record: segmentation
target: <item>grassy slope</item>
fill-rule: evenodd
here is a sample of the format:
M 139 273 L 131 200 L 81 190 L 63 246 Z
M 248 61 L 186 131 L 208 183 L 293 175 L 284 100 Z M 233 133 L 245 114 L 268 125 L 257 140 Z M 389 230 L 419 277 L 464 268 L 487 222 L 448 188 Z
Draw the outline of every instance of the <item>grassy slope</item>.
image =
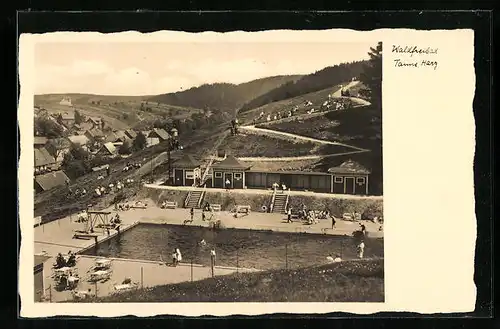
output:
M 207 107 L 212 108 L 218 108 L 227 111 L 231 111 L 235 110 L 248 101 L 253 99 L 274 89 L 289 81 L 295 81 L 302 77 L 301 75 L 292 75 L 288 76 L 279 76 L 263 78 L 240 84 L 219 83 L 195 87 L 184 91 L 153 96 L 148 98 L 150 101 L 187 107 L 203 108 Z
M 340 89 L 340 85 L 336 85 L 319 91 L 280 101 L 270 103 L 254 109 L 247 111 L 241 113 L 240 118 L 241 122 L 247 123 L 251 123 L 253 119 L 256 119 L 262 111 L 266 115 L 270 114 L 273 115 L 279 112 L 288 111 L 292 109 L 296 106 L 300 107 L 295 114 L 298 115 L 307 111 L 312 108 L 317 110 L 322 105 L 324 101 L 328 99 L 328 95 L 331 94 Z M 314 104 L 309 106 L 304 106 L 304 101 L 309 101 Z
M 253 273 L 235 274 L 206 279 L 199 281 L 159 286 L 153 288 L 122 293 L 94 300 L 96 302 L 384 302 L 384 269 L 383 260 L 374 260 L 372 261 L 353 261 L 295 270 L 277 270 Z

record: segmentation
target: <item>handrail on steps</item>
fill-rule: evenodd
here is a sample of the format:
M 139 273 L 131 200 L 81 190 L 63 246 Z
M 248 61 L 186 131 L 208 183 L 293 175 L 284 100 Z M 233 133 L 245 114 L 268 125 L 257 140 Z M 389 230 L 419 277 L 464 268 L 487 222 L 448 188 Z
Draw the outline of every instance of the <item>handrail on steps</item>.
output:
M 288 188 L 287 193 L 285 204 L 285 212 L 288 208 L 288 206 L 290 195 L 290 188 Z
M 274 189 L 271 201 L 270 208 L 269 207 L 271 213 L 272 212 L 273 212 L 274 205 L 276 193 L 276 189 Z
M 198 201 L 197 206 L 199 209 L 201 205 L 201 203 L 202 201 L 206 192 L 206 185 L 205 185 L 201 194 Z
M 192 191 L 189 191 L 184 203 L 184 204 L 185 209 L 188 205 L 191 197 Z

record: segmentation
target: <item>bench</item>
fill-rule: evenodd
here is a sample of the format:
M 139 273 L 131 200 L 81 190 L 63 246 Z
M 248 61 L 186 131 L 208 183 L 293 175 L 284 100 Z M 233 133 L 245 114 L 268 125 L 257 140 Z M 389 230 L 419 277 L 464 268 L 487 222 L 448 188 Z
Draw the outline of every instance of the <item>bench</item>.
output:
M 177 208 L 178 205 L 177 202 L 173 201 L 169 201 L 165 202 L 165 204 L 163 208 L 168 209 L 173 209 Z
M 251 206 L 247 205 L 239 205 L 237 206 L 236 207 L 235 212 L 238 213 L 244 213 L 249 214 L 251 210 Z
M 221 205 L 219 204 L 211 204 L 210 206 L 211 210 L 216 211 L 221 211 Z
M 99 235 L 94 233 L 80 232 L 76 231 L 75 233 L 74 231 L 73 238 L 76 239 L 82 239 L 87 240 L 94 239 Z

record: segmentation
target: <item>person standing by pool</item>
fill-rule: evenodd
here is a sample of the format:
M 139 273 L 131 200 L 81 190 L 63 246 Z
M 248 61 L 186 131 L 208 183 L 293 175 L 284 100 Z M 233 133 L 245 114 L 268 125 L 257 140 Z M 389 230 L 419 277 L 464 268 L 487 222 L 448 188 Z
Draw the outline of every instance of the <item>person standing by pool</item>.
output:
M 211 262 L 212 266 L 215 266 L 216 260 L 216 253 L 214 247 L 212 250 L 211 248 L 210 254 L 211 258 Z
M 182 261 L 182 255 L 180 251 L 181 250 L 177 248 L 176 251 L 177 264 L 178 263 Z
M 191 223 L 194 219 L 194 208 L 191 208 L 190 211 L 190 217 Z
M 176 249 L 174 249 L 172 255 L 172 262 L 173 266 L 177 266 L 177 253 Z
M 202 212 L 202 221 L 206 221 L 205 209 L 203 207 Z
M 336 224 L 336 221 L 334 216 L 332 215 L 331 214 L 332 229 L 334 229 Z
M 287 211 L 287 223 L 293 223 L 292 218 L 292 209 L 290 206 Z
M 230 178 L 226 178 L 225 184 L 226 186 L 226 190 L 228 191 L 230 187 L 231 183 L 232 182 L 228 179 Z
M 358 246 L 358 256 L 361 260 L 362 258 L 363 260 L 364 252 L 365 245 L 363 240 L 361 240 L 360 244 Z

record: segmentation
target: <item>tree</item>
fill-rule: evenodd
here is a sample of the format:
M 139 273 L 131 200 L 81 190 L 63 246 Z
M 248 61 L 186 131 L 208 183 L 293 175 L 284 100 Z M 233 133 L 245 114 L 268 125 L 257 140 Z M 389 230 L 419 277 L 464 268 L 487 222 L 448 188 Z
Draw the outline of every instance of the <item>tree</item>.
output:
M 63 134 L 63 128 L 58 124 L 50 119 L 46 117 L 37 117 L 35 120 L 35 129 L 39 134 L 40 136 L 44 136 L 48 138 L 58 138 L 62 136 Z
M 130 144 L 128 140 L 125 140 L 121 146 L 120 146 L 118 150 L 119 154 L 130 154 L 131 152 L 131 148 Z
M 49 140 L 46 146 L 47 151 L 57 160 L 66 147 L 67 146 L 67 142 L 62 138 L 55 138 L 57 139 L 53 139 Z
M 368 89 L 367 93 L 366 93 L 369 100 L 374 106 L 376 108 L 380 110 L 381 108 L 382 79 L 382 42 L 379 42 L 375 48 L 371 47 L 369 53 L 370 59 L 364 68 L 364 72 L 360 75 L 360 80 Z
M 63 118 L 61 114 L 58 114 L 57 118 L 56 119 L 57 123 L 61 125 L 63 125 Z
M 137 151 L 141 150 L 145 148 L 147 144 L 147 142 L 146 138 L 142 132 L 139 132 L 133 141 L 133 142 L 132 146 L 133 150 Z
M 75 110 L 75 124 L 80 124 L 84 122 L 85 121 L 85 117 L 77 110 Z

